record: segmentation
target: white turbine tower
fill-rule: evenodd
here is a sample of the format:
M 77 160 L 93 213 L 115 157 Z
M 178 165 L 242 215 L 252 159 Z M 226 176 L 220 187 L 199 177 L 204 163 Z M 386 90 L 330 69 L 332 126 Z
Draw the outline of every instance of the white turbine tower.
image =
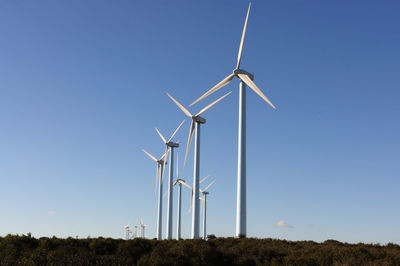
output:
M 177 178 L 173 185 L 175 188 L 176 184 L 179 184 L 178 189 L 177 206 L 178 204 L 177 211 L 177 233 L 176 238 L 178 241 L 181 237 L 181 198 L 182 184 L 178 182 L 180 181 L 184 181 L 183 182 L 185 181 L 179 178 L 179 157 L 177 152 L 177 157 L 176 170 Z
M 149 226 L 145 224 L 144 224 L 142 220 L 142 217 L 140 220 L 140 236 L 141 238 L 145 238 L 145 227 Z
M 158 198 L 158 202 L 157 223 L 157 239 L 160 240 L 162 239 L 162 195 L 163 179 L 163 175 L 165 166 L 167 159 L 163 160 L 164 157 L 167 156 L 168 151 L 167 149 L 166 153 L 157 160 L 156 158 L 143 149 L 141 150 L 148 155 L 151 159 L 157 163 L 157 171 L 156 178 L 155 191 L 157 191 L 157 183 L 159 182 Z M 159 173 L 161 172 L 161 176 L 159 179 Z M 161 167 L 161 171 L 160 170 Z
M 136 238 L 137 237 L 138 229 L 137 231 L 138 226 L 135 225 L 134 228 L 132 238 Z
M 238 138 L 238 161 L 237 184 L 237 202 L 236 225 L 236 236 L 246 236 L 246 84 L 257 94 L 273 108 L 276 109 L 275 107 L 255 84 L 253 80 L 255 76 L 240 68 L 240 65 L 244 40 L 251 3 L 249 5 L 242 35 L 239 48 L 236 67 L 233 71 L 233 73 L 228 76 L 212 88 L 191 104 L 192 105 L 230 83 L 235 76 L 240 79 L 239 93 L 239 115 Z
M 173 220 L 172 222 L 173 206 L 173 192 L 172 194 L 173 186 L 173 172 L 174 148 L 180 147 L 179 146 L 179 144 L 171 141 L 182 125 L 185 121 L 186 120 L 183 120 L 173 133 L 169 140 L 167 141 L 157 128 L 155 128 L 160 137 L 166 146 L 166 151 L 167 153 L 169 148 L 170 152 L 170 158 L 169 156 L 170 164 L 169 170 L 168 189 L 168 195 L 167 216 L 166 236 L 167 240 L 172 238 L 172 226 Z
M 129 240 L 130 230 L 129 231 L 129 227 L 127 224 L 125 227 L 124 225 L 125 233 L 125 240 Z
M 185 166 L 187 156 L 194 130 L 196 131 L 195 139 L 194 156 L 194 170 L 193 185 L 194 189 L 193 198 L 192 228 L 192 239 L 197 239 L 199 236 L 199 185 L 200 163 L 200 124 L 203 124 L 207 121 L 203 118 L 199 116 L 218 102 L 230 94 L 230 92 L 203 108 L 200 112 L 195 115 L 193 115 L 176 100 L 172 96 L 167 93 L 167 94 L 175 103 L 186 115 L 192 119 L 188 139 L 185 156 L 184 165 Z
M 206 232 L 206 213 L 207 195 L 210 193 L 206 191 L 213 185 L 213 183 L 217 180 L 214 180 L 203 190 L 200 189 L 201 194 L 202 192 L 202 198 L 201 196 L 200 200 L 203 200 L 203 234 L 203 238 L 205 241 L 207 237 Z

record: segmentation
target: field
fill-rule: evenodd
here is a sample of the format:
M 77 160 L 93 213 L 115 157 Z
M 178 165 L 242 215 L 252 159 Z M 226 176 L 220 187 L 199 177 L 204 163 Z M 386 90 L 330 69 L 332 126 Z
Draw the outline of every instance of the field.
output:
M 322 243 L 310 241 L 290 241 L 271 239 L 239 238 L 216 238 L 211 235 L 209 241 L 199 240 L 162 240 L 162 241 L 143 239 L 126 240 L 106 238 L 90 238 L 82 239 L 68 238 L 64 239 L 56 238 L 41 238 L 37 239 L 27 235 L 10 235 L 0 238 L 0 265 L 400 265 L 400 246 L 395 244 L 380 245 L 376 244 L 353 244 L 343 243 L 333 240 L 328 240 Z

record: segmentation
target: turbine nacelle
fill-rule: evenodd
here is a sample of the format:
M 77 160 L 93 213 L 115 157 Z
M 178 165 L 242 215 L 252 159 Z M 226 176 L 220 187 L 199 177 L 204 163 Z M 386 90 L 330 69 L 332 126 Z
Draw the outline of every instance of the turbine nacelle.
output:
M 175 148 L 179 147 L 179 143 L 175 143 L 171 141 L 165 144 L 169 147 Z
M 198 122 L 196 123 L 204 124 L 206 123 L 206 119 L 199 116 L 192 116 L 193 121 Z
M 179 178 L 174 182 L 173 186 L 176 186 L 177 182 L 178 183 L 182 184 L 182 182 L 185 183 L 185 180 Z
M 250 73 L 245 70 L 241 69 L 235 69 L 234 71 L 233 69 L 233 74 L 239 78 L 240 78 L 239 75 L 239 74 L 243 74 L 247 76 L 252 80 L 254 80 L 254 75 Z
M 166 165 L 167 163 L 168 162 L 163 160 L 159 160 L 156 162 L 160 165 Z

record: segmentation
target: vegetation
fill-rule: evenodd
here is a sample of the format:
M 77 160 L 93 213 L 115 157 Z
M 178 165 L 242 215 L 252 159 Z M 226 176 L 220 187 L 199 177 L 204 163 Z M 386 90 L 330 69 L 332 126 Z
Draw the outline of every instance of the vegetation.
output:
M 78 239 L 72 238 L 62 239 L 53 237 L 36 239 L 29 234 L 26 236 L 10 235 L 0 238 L 0 265 L 151 265 L 400 265 L 400 246 L 395 244 L 380 245 L 376 244 L 349 244 L 331 240 L 320 243 L 309 241 L 290 241 L 270 239 L 242 238 L 217 238 L 211 235 L 209 241 L 197 240 L 164 240 L 160 241 L 143 239 L 126 240 L 106 238 L 96 238 Z

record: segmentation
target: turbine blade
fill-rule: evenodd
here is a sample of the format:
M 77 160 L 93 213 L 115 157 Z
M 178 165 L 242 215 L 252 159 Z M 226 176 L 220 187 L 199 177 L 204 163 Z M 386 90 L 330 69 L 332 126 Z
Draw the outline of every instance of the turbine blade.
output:
M 155 157 L 148 153 L 146 150 L 142 149 L 143 152 L 147 154 L 150 158 L 156 162 L 158 161 Z
M 166 156 L 169 151 L 169 149 L 167 149 L 167 151 L 161 156 L 159 160 L 161 160 Z M 167 146 L 167 148 L 168 148 L 168 147 Z
M 155 128 L 155 129 L 165 144 L 166 143 L 168 142 L 166 140 L 157 128 Z
M 190 146 L 194 130 L 195 124 L 194 126 L 194 121 L 192 118 L 192 120 L 189 133 L 188 138 L 186 150 L 184 162 L 184 166 L 182 167 L 185 167 L 188 153 Z
M 238 74 L 239 78 L 244 82 L 257 94 L 273 108 L 276 109 L 276 108 L 262 92 L 248 76 L 243 74 Z
M 178 182 L 178 180 L 176 180 L 173 185 L 174 188 Z
M 208 190 L 206 189 L 208 189 L 215 183 L 216 179 L 215 179 L 203 190 L 204 192 Z
M 181 180 L 178 181 L 178 182 L 184 185 L 190 189 L 193 190 L 192 187 L 185 182 Z
M 191 104 L 188 106 L 191 106 L 198 102 L 199 101 L 223 87 L 230 83 L 233 78 L 236 75 L 232 73 L 208 91 L 196 100 Z
M 208 175 L 201 180 L 200 181 L 199 183 L 201 183 L 209 177 L 211 175 Z
M 249 2 L 249 5 L 247 13 L 243 30 L 240 44 L 238 54 L 237 60 L 237 64 L 236 69 L 239 69 L 240 65 L 241 59 L 243 48 L 244 41 L 246 29 L 247 27 L 247 23 L 250 10 L 251 4 L 251 2 Z
M 167 94 L 175 103 L 187 116 L 192 117 L 192 114 L 185 108 L 176 100 L 169 94 L 167 92 Z
M 163 198 L 165 198 L 167 196 L 169 191 L 168 190 L 164 193 Z
M 231 93 L 233 92 L 231 91 L 229 92 L 213 102 L 207 106 L 202 109 L 196 116 L 198 116 L 205 112 L 207 110 L 220 101 Z
M 168 141 L 169 143 L 178 131 L 179 129 L 185 121 L 184 119 L 181 123 L 176 129 Z

